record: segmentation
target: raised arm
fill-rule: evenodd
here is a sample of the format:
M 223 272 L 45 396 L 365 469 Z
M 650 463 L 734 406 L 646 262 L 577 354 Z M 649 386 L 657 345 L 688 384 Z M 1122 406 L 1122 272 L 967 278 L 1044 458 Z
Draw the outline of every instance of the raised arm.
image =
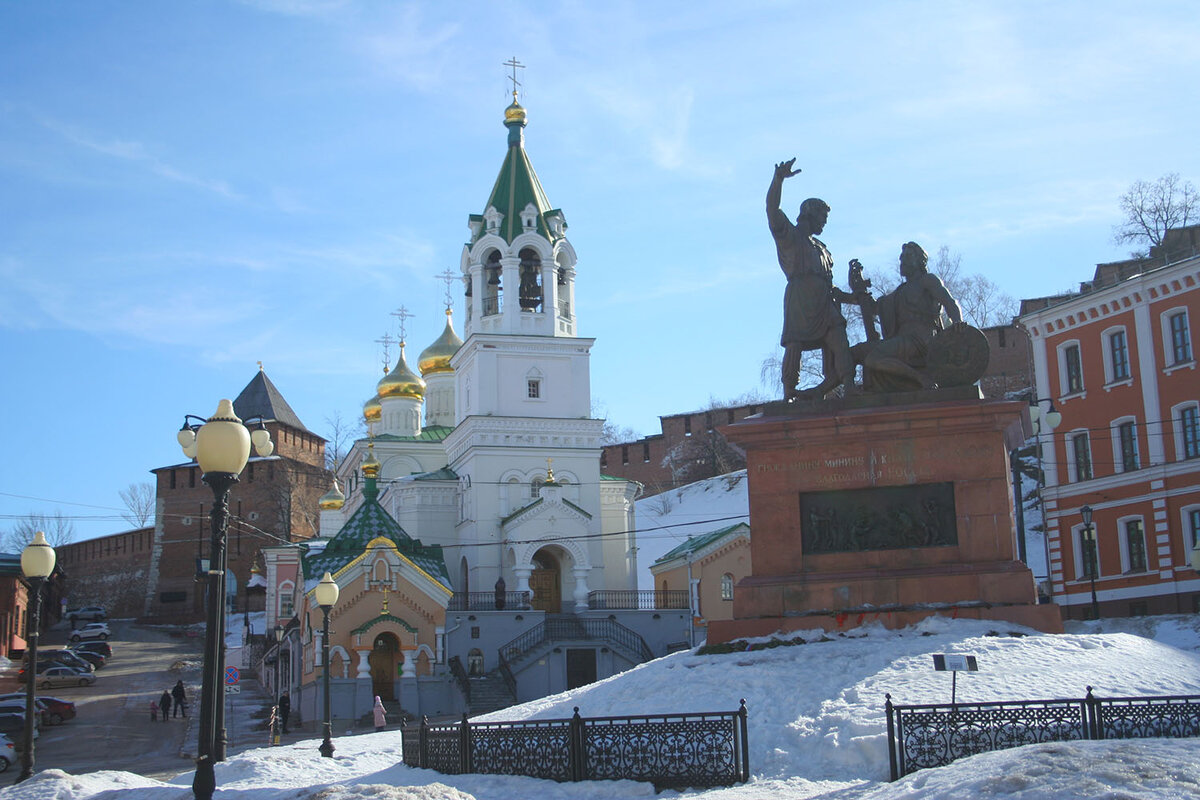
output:
M 796 159 L 793 158 L 787 161 L 776 164 L 774 174 L 767 195 L 766 202 L 768 218 L 774 228 L 777 216 L 782 215 L 780 208 L 782 191 L 782 181 L 797 174 L 802 170 L 792 168 Z

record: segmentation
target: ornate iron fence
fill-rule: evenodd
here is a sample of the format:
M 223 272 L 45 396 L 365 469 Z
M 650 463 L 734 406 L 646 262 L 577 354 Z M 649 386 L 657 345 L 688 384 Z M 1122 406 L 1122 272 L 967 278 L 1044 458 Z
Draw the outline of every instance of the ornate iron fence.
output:
M 657 790 L 730 785 L 748 780 L 749 772 L 746 707 L 743 700 L 738 711 L 613 717 L 583 718 L 576 707 L 573 718 L 514 722 L 471 723 L 465 716 L 459 723 L 431 725 L 426 721 L 403 728 L 403 762 L 410 766 L 434 769 L 447 774 L 467 773 L 520 775 L 561 781 L 628 779 L 652 782 Z
M 454 592 L 447 607 L 447 611 L 483 611 L 506 610 L 513 611 L 531 609 L 531 593 L 527 591 L 520 592 L 516 591 L 505 592 L 499 597 L 495 591 L 485 592 Z M 501 602 L 497 603 L 498 597 L 502 598 Z
M 1126 698 L 1097 698 L 1089 685 L 1085 698 L 979 703 L 936 704 L 904 706 L 892 704 L 890 694 L 885 697 L 891 780 L 895 780 L 919 769 L 943 766 L 968 755 L 1043 742 L 1076 740 L 1200 736 L 1200 695 Z

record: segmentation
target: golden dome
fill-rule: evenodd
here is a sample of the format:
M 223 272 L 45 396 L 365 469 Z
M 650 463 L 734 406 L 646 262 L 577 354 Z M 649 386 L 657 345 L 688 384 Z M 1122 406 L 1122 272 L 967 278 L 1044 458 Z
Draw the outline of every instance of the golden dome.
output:
M 380 400 L 391 397 L 410 397 L 419 399 L 423 398 L 426 385 L 423 379 L 411 371 L 406 363 L 404 353 L 404 342 L 400 344 L 400 354 L 395 368 L 381 379 L 377 385 L 378 396 Z
M 382 414 L 382 407 L 379 395 L 377 394 L 363 405 L 363 416 L 367 423 L 380 422 Z
M 379 472 L 381 468 L 381 464 L 376 458 L 373 451 L 373 443 L 369 443 L 367 455 L 361 465 L 361 469 L 364 477 L 373 479 L 378 477 Z
M 438 339 L 423 351 L 419 357 L 418 366 L 422 376 L 427 376 L 434 373 L 453 373 L 450 363 L 451 358 L 459 349 L 463 343 L 454 330 L 452 324 L 452 311 L 448 308 L 445 313 L 447 318 L 445 329 Z
M 318 505 L 321 510 L 339 510 L 345 505 L 345 497 L 341 490 L 335 477 L 331 489 L 318 500 Z
M 524 124 L 526 121 L 526 111 L 517 101 L 517 92 L 513 91 L 513 103 L 505 109 L 505 123 L 518 122 Z

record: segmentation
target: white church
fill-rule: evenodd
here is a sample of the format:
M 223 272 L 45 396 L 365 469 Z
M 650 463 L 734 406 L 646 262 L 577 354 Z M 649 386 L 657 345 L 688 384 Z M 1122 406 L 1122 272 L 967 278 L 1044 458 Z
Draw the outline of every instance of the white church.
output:
M 268 628 L 276 622 L 286 632 L 276 654 L 288 667 L 281 681 L 301 707 L 315 712 L 320 689 L 320 618 L 312 590 L 327 570 L 340 586 L 339 602 L 330 611 L 334 718 L 362 716 L 376 694 L 411 714 L 480 713 L 592 682 L 688 644 L 691 624 L 686 592 L 638 591 L 634 507 L 639 484 L 600 472 L 602 420 L 591 418 L 589 360 L 594 339 L 581 337 L 575 311 L 576 259 L 562 211 L 551 206 L 524 148 L 526 113 L 515 94 L 503 120 L 508 131 L 507 152 L 482 214 L 472 214 L 461 261 L 465 306 L 462 340 L 455 332 L 448 295 L 445 331 L 409 365 L 404 341 L 396 364 L 380 381 L 363 411 L 371 435 L 356 442 L 337 473 L 338 484 L 322 500 L 320 534 L 302 554 L 292 547 L 266 550 Z

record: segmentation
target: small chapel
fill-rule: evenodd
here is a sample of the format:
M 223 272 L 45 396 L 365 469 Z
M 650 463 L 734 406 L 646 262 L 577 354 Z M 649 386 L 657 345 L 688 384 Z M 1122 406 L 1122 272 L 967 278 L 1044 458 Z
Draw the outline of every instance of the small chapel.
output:
M 320 536 L 304 544 L 265 549 L 268 627 L 279 625 L 280 638 L 264 659 L 282 666 L 280 683 L 305 721 L 319 717 L 324 670 L 328 670 L 334 720 L 357 720 L 367 714 L 376 695 L 392 710 L 413 715 L 477 714 L 590 683 L 688 645 L 691 623 L 685 592 L 638 591 L 634 507 L 639 483 L 601 474 L 601 419 L 591 418 L 589 357 L 595 339 L 581 337 L 575 302 L 577 259 L 562 210 L 552 207 L 524 147 L 527 114 L 515 92 L 504 114 L 508 148 L 481 214 L 471 214 L 460 264 L 464 339 L 455 332 L 452 294 L 446 292 L 444 332 L 409 365 L 402 313 L 399 355 L 362 409 L 370 434 L 354 444 L 320 503 Z M 314 588 L 327 572 L 339 585 L 338 601 L 327 611 L 316 606 Z M 320 639 L 324 613 L 330 616 L 329 663 L 323 665 Z

